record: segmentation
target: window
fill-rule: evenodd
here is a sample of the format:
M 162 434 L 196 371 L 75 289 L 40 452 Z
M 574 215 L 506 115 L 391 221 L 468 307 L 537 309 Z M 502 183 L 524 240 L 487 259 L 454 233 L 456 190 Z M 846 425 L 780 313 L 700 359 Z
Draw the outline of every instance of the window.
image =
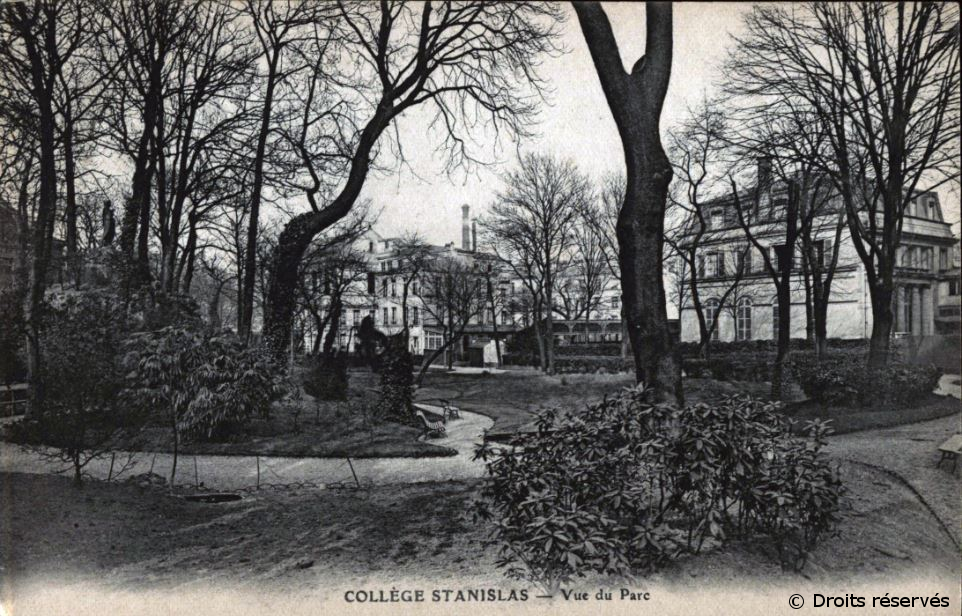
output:
M 711 340 L 717 341 L 719 338 L 719 328 L 715 325 L 719 310 L 719 302 L 715 299 L 710 299 L 705 302 L 704 307 L 705 325 L 711 332 Z
M 410 290 L 411 288 L 411 294 L 415 296 L 419 295 L 419 288 L 418 281 L 416 278 L 411 281 Z
M 383 311 L 383 318 L 382 325 L 386 326 L 388 323 L 388 308 L 384 306 Z
M 419 325 L 420 321 L 419 307 L 411 307 L 411 319 L 412 325 Z
M 933 249 L 930 247 L 924 247 L 920 249 L 920 267 L 924 270 L 929 271 L 932 269 L 933 253 Z
M 620 297 L 616 296 L 612 296 L 610 299 L 610 305 L 612 309 L 620 309 Z
M 374 243 L 373 241 L 369 241 L 368 244 L 368 251 L 369 253 L 373 253 L 374 251 Z
M 412 352 L 415 354 L 419 354 L 420 341 L 418 336 L 413 336 L 411 339 Z
M 425 341 L 425 350 L 430 350 L 439 349 L 443 344 L 443 339 L 441 335 L 437 333 L 432 333 L 430 332 L 426 334 Z
M 739 299 L 736 308 L 736 340 L 750 340 L 752 329 L 752 298 L 744 297 Z
M 396 280 L 395 278 L 391 278 L 390 283 L 390 296 L 393 297 L 397 297 L 397 289 Z
M 752 252 L 750 247 L 741 246 L 735 249 L 736 273 L 740 272 L 743 274 L 749 274 L 752 270 Z
M 367 272 L 367 292 L 372 295 L 376 293 L 376 285 L 375 274 L 372 272 Z
M 509 314 L 507 311 L 502 311 L 501 314 L 501 324 L 508 324 L 510 319 Z
M 391 325 L 396 325 L 397 323 L 397 308 L 395 307 L 391 307 Z
M 715 252 L 712 252 L 705 255 L 704 262 L 700 264 L 700 268 L 703 270 L 702 275 L 707 278 L 716 276 L 718 273 L 719 253 Z
M 942 247 L 939 252 L 939 270 L 945 270 L 949 268 L 948 255 L 948 248 Z
M 697 255 L 697 265 L 696 269 L 698 277 L 705 277 L 706 273 L 706 261 L 704 255 Z
M 714 229 L 719 229 L 723 228 L 724 224 L 724 212 L 722 208 L 716 208 L 710 211 L 709 228 Z
M 771 304 L 772 310 L 772 339 L 776 341 L 778 337 L 779 325 L 779 309 L 777 296 L 772 298 Z
M 361 319 L 360 314 L 360 310 L 358 309 L 353 309 L 352 312 L 352 324 L 355 325 L 359 325 Z

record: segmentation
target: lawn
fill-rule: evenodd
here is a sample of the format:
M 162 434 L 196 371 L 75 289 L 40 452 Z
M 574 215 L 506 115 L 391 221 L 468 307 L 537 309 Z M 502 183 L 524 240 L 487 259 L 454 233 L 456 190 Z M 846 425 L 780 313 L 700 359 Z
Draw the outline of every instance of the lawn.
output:
M 953 397 L 930 394 L 923 397 L 910 407 L 891 405 L 875 407 L 846 407 L 825 405 L 809 400 L 785 405 L 784 414 L 796 422 L 796 430 L 802 430 L 805 422 L 812 419 L 831 420 L 835 434 L 840 434 L 910 424 L 944 417 L 959 413 L 960 409 L 960 401 Z
M 433 371 L 427 374 L 423 386 L 416 394 L 417 400 L 429 403 L 442 399 L 452 400 L 463 409 L 487 415 L 496 421 L 488 435 L 506 434 L 530 426 L 538 410 L 555 407 L 575 409 L 600 400 L 606 395 L 612 395 L 634 384 L 634 376 L 629 374 L 573 374 L 550 376 L 534 370 L 516 369 L 499 374 L 462 374 Z M 764 398 L 770 389 L 767 383 L 733 383 L 691 378 L 684 381 L 686 400 L 690 402 L 710 401 L 724 395 L 747 393 Z
M 275 403 L 268 418 L 256 418 L 221 441 L 209 442 L 194 440 L 180 443 L 180 452 L 184 454 L 340 457 L 431 457 L 456 455 L 454 449 L 416 440 L 423 432 L 418 427 L 372 417 L 371 412 L 376 399 L 377 376 L 367 371 L 351 371 L 349 400 L 344 402 L 324 402 L 317 404 L 312 397 L 303 394 L 300 400 Z M 172 435 L 169 427 L 159 421 L 147 427 L 121 449 L 160 452 L 172 452 Z

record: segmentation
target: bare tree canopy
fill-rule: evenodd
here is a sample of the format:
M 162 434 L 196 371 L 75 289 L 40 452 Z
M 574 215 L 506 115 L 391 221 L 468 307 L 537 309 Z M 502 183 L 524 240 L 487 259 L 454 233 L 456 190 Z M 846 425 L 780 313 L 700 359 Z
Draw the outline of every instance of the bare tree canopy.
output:
M 932 189 L 959 177 L 959 6 L 945 3 L 813 3 L 797 6 L 768 6 L 755 8 L 746 19 L 747 33 L 738 38 L 726 71 L 731 79 L 728 90 L 769 117 L 817 123 L 832 156 L 821 157 L 821 171 L 829 176 L 842 197 L 853 242 L 867 272 L 873 312 L 870 361 L 875 366 L 887 362 L 892 320 L 893 275 L 905 210 L 920 189 Z

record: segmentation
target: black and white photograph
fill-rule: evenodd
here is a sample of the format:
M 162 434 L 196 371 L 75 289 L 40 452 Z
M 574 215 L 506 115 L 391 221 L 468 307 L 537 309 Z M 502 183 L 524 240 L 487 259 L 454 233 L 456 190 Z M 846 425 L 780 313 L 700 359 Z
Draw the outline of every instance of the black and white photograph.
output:
M 339 614 L 959 614 L 962 610 L 962 271 L 960 204 L 960 7 L 954 2 L 632 2 L 460 0 L 0 0 L 0 616 Z

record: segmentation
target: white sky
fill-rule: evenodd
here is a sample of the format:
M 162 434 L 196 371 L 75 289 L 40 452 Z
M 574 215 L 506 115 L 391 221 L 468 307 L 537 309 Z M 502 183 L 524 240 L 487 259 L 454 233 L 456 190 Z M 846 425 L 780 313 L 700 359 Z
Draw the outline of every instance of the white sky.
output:
M 482 213 L 499 187 L 498 174 L 513 166 L 517 156 L 514 144 L 504 144 L 502 151 L 477 150 L 482 158 L 499 162 L 467 174 L 457 171 L 448 176 L 437 150 L 441 140 L 423 129 L 431 116 L 414 112 L 400 119 L 398 126 L 408 165 L 391 173 L 369 177 L 362 195 L 383 211 L 376 228 L 385 237 L 416 230 L 432 243 L 460 242 L 461 203 L 470 204 L 473 216 Z M 585 172 L 598 179 L 605 171 L 623 168 L 621 143 L 572 8 L 565 2 L 567 17 L 563 42 L 569 53 L 545 60 L 541 74 L 551 85 L 550 104 L 543 113 L 537 137 L 519 145 L 522 149 L 549 153 L 574 160 Z M 662 129 L 669 128 L 684 116 L 687 106 L 694 106 L 722 77 L 718 68 L 730 43 L 729 35 L 740 31 L 740 14 L 751 9 L 748 3 L 674 3 L 674 56 L 669 90 L 662 119 Z M 632 66 L 645 48 L 645 8 L 643 3 L 604 3 L 626 66 Z M 945 217 L 955 224 L 959 219 L 959 195 L 940 190 Z

